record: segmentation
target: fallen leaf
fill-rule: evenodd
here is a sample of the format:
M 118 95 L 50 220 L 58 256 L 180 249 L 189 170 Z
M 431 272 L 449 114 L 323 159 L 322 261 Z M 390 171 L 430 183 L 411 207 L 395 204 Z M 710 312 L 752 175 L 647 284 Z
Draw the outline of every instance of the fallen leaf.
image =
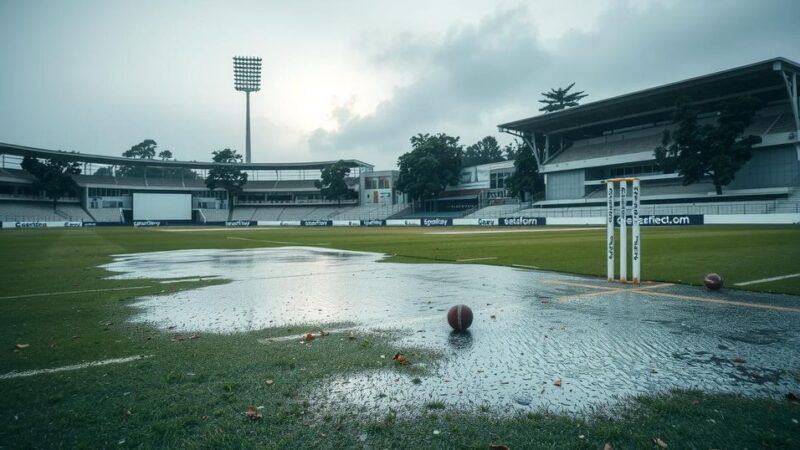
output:
M 200 338 L 200 335 L 198 334 L 194 334 L 188 338 L 191 340 L 198 339 Z
M 508 446 L 500 444 L 496 444 L 490 443 L 489 446 L 489 450 L 510 450 Z
M 175 325 L 171 325 L 173 326 L 169 326 L 168 329 L 171 330 L 177 328 L 177 326 Z
M 320 330 L 319 333 L 321 337 L 327 336 L 331 333 L 329 332 L 327 332 L 323 330 Z
M 265 383 L 268 385 L 272 385 L 274 382 L 275 381 L 271 379 L 267 379 L 266 381 L 265 379 Z
M 744 358 L 741 356 L 737 355 L 735 359 L 734 360 L 735 363 L 742 364 L 746 362 Z
M 603 450 L 614 450 L 614 449 L 613 445 L 609 442 L 606 442 L 603 448 Z
M 256 421 L 264 419 L 263 418 L 263 416 L 261 412 L 253 405 L 249 405 L 246 412 L 246 416 L 252 420 Z
M 490 318 L 491 319 L 495 320 L 496 319 L 496 315 L 491 315 Z
M 17 349 L 22 349 L 29 348 L 30 346 L 30 344 L 21 344 L 19 343 L 15 345 L 16 350 Z
M 553 380 L 553 384 L 560 387 L 562 384 L 562 383 L 561 379 L 557 377 Z
M 306 342 L 314 341 L 315 337 L 312 333 L 308 333 L 304 336 L 303 340 Z
M 399 364 L 404 365 L 409 363 L 409 360 L 405 356 L 398 352 L 399 353 L 396 353 L 392 359 L 397 361 Z
M 433 434 L 435 435 L 439 435 L 440 433 L 440 431 L 438 430 L 433 430 Z
M 786 394 L 786 396 L 787 400 L 792 401 L 796 401 L 794 402 L 800 401 L 800 394 L 794 392 L 790 392 Z
M 658 447 L 663 448 L 668 448 L 668 444 L 661 439 L 657 437 L 653 439 L 653 441 Z
M 353 340 L 357 339 L 356 338 L 355 334 L 354 334 L 351 332 L 348 337 L 348 339 Z

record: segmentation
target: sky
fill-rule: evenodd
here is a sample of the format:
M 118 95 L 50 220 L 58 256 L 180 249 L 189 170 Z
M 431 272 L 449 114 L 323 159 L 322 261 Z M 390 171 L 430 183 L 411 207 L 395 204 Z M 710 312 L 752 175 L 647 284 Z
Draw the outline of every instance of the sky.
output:
M 250 95 L 253 162 L 286 162 L 360 159 L 381 170 L 396 169 L 398 156 L 410 150 L 409 138 L 420 133 L 448 133 L 467 146 L 490 134 L 504 144 L 512 138 L 497 132 L 498 124 L 537 115 L 542 92 L 572 84 L 589 95 L 584 103 L 780 56 L 800 62 L 800 1 L 794 0 L 569 0 L 493 1 L 487 0 L 405 1 L 359 0 L 232 1 L 0 0 L 0 142 L 52 149 L 118 156 L 143 139 L 153 139 L 180 160 L 210 161 L 212 151 L 228 147 L 245 153 L 245 94 L 233 90 L 233 55 L 251 55 L 263 58 L 262 91 Z

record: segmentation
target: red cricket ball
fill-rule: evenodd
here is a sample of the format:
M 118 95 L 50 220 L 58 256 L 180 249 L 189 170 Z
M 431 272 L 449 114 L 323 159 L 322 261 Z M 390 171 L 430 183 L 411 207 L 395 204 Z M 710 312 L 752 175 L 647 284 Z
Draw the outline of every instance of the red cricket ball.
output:
M 719 274 L 713 273 L 709 273 L 711 274 L 706 275 L 704 279 L 704 285 L 710 290 L 716 291 L 723 287 L 723 278 Z
M 468 306 L 461 304 L 451 307 L 447 314 L 447 319 L 450 326 L 457 331 L 463 331 L 470 327 L 473 320 L 473 314 L 471 310 Z

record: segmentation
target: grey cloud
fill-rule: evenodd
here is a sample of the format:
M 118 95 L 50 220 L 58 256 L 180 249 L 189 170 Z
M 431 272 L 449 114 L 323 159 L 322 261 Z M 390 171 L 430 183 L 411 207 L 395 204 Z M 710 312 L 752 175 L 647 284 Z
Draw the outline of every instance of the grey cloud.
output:
M 538 40 L 531 18 L 532 11 L 522 8 L 499 11 L 475 25 L 450 28 L 440 39 L 407 34 L 385 46 L 382 52 L 372 50 L 368 57 L 377 70 L 401 70 L 411 66 L 416 78 L 412 83 L 395 89 L 391 98 L 378 106 L 373 114 L 361 117 L 338 111 L 336 117 L 345 117 L 336 131 L 316 130 L 309 135 L 309 146 L 312 152 L 351 154 L 384 168 L 394 168 L 398 156 L 408 150 L 408 137 L 421 132 L 442 132 L 462 136 L 462 142 L 468 144 L 487 134 L 496 134 L 496 123 L 538 114 L 540 92 L 575 81 L 577 88 L 590 94 L 586 102 L 778 56 L 798 59 L 798 51 L 794 43 L 800 42 L 800 30 L 793 21 L 800 16 L 800 3 L 788 0 L 762 2 L 732 1 L 649 3 L 636 10 L 623 3 L 616 3 L 600 16 L 595 30 L 588 32 L 570 31 L 557 41 L 546 46 Z

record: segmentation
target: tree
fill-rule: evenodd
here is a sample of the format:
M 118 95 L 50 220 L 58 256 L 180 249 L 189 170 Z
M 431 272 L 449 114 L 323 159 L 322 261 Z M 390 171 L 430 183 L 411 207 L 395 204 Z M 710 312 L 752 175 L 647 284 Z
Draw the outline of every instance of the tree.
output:
M 410 139 L 413 150 L 402 155 L 398 159 L 399 173 L 397 188 L 408 195 L 413 200 L 436 199 L 443 190 L 449 185 L 455 185 L 459 182 L 463 149 L 458 142 L 460 137 L 452 137 L 441 133 L 433 136 L 429 134 L 418 134 Z
M 462 160 L 462 166 L 472 166 L 489 163 L 503 161 L 504 159 L 502 151 L 496 139 L 492 136 L 487 136 L 476 143 L 467 147 Z
M 677 171 L 683 180 L 683 184 L 687 185 L 701 181 L 705 177 L 711 178 L 718 196 L 722 194 L 722 187 L 732 182 L 736 174 L 751 157 L 751 147 L 761 142 L 761 137 L 753 135 L 743 136 L 743 132 L 750 124 L 756 112 L 761 107 L 761 101 L 751 97 L 744 97 L 723 103 L 720 107 L 715 123 L 698 124 L 698 111 L 693 108 L 690 99 L 684 97 L 678 100 L 674 117 L 675 131 L 667 129 L 663 132 L 662 145 L 655 149 L 656 163 L 666 171 Z
M 540 93 L 544 98 L 538 102 L 546 104 L 538 111 L 544 111 L 547 113 L 564 109 L 569 107 L 573 107 L 578 105 L 579 100 L 588 96 L 588 94 L 584 94 L 584 91 L 580 91 L 572 93 L 567 93 L 575 84 L 574 82 L 565 88 L 553 88 L 548 92 Z
M 242 192 L 244 185 L 247 181 L 249 175 L 234 165 L 242 162 L 242 157 L 234 150 L 226 149 L 214 151 L 212 159 L 215 164 L 209 171 L 208 175 L 205 181 L 207 186 L 211 190 L 221 188 L 227 191 L 229 215 L 233 212 L 233 200 L 235 196 Z
M 544 188 L 543 177 L 540 175 L 538 166 L 532 150 L 528 145 L 522 144 L 517 147 L 516 155 L 514 164 L 515 170 L 513 174 L 507 179 L 507 183 L 512 196 L 518 196 L 521 201 L 525 201 L 527 193 L 532 197 L 541 192 Z
M 146 139 L 140 143 L 133 146 L 127 151 L 123 152 L 122 156 L 130 158 L 147 159 L 153 159 L 156 153 L 157 144 L 154 140 L 150 139 Z
M 65 156 L 53 156 L 43 162 L 36 158 L 29 156 L 25 156 L 22 162 L 21 167 L 33 175 L 36 179 L 33 187 L 43 190 L 49 198 L 53 200 L 53 210 L 56 211 L 58 199 L 66 195 L 78 192 L 78 185 L 72 177 L 73 175 L 81 174 L 80 163 L 71 160 Z
M 159 152 L 158 156 L 163 160 L 167 160 L 172 159 L 173 155 L 171 151 L 169 150 L 164 150 L 160 152 Z
M 133 146 L 128 150 L 122 153 L 122 156 L 127 158 L 144 159 L 153 159 L 156 153 L 157 143 L 151 139 L 145 139 L 145 140 Z M 123 165 L 118 169 L 118 174 L 122 176 L 133 177 L 144 177 L 146 168 L 143 166 L 127 166 Z
M 509 143 L 504 146 L 502 150 L 505 160 L 516 160 L 519 153 L 523 148 L 526 144 L 519 140 L 515 139 L 514 141 Z
M 355 198 L 358 194 L 347 185 L 346 178 L 350 173 L 351 169 L 342 159 L 332 165 L 324 168 L 321 172 L 321 180 L 315 180 L 315 186 L 321 190 L 321 194 L 327 199 L 336 199 L 340 207 L 342 198 Z
M 103 166 L 105 167 L 101 167 L 95 171 L 93 175 L 96 176 L 113 177 L 114 175 L 113 171 L 111 166 Z

